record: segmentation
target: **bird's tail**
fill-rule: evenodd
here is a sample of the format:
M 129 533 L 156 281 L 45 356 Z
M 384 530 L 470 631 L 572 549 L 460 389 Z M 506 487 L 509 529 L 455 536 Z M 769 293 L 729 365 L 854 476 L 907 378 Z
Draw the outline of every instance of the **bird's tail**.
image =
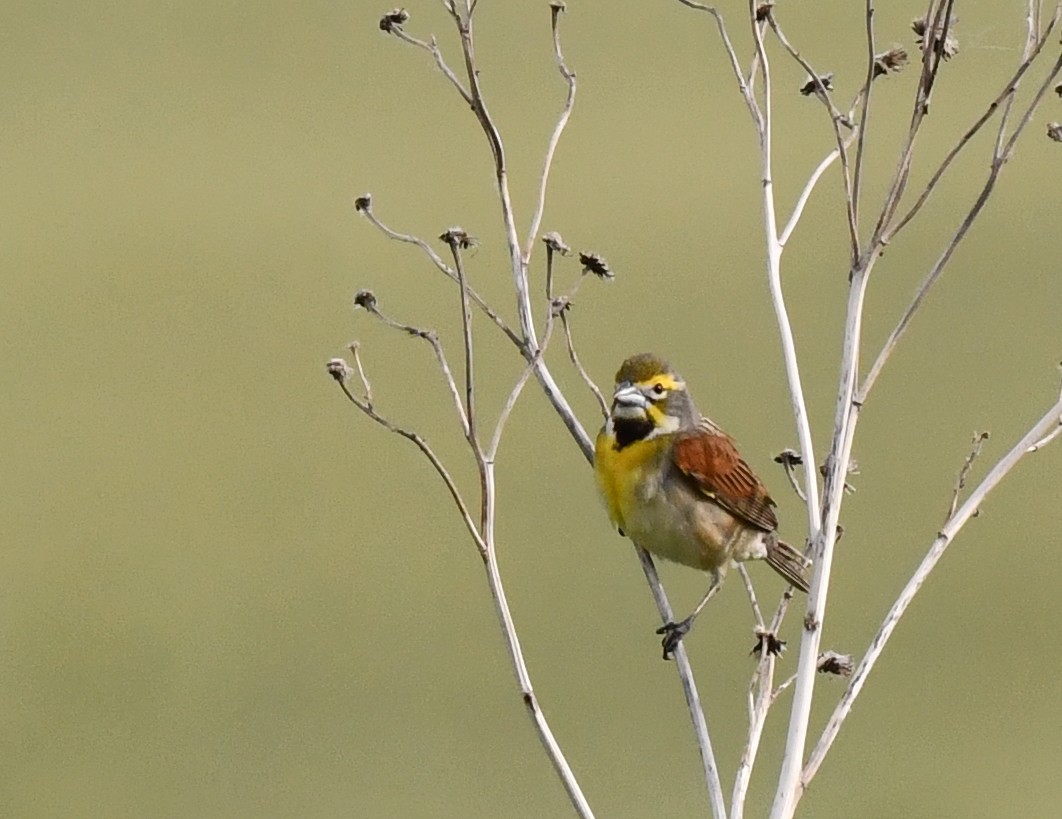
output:
M 807 574 L 807 570 L 810 564 L 801 553 L 788 543 L 780 540 L 774 540 L 768 547 L 766 561 L 775 571 L 795 587 L 806 593 L 809 589 L 809 580 Z

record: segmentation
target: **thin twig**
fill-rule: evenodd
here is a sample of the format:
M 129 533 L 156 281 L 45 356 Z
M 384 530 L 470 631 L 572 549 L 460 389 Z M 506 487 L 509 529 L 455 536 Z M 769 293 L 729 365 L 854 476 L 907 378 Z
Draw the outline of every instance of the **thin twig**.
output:
M 371 205 L 371 197 L 363 196 L 356 201 L 356 209 L 375 227 L 390 239 L 418 247 L 441 272 L 457 284 L 458 280 L 456 272 L 446 264 L 434 249 L 424 240 L 416 236 L 395 231 L 380 220 L 375 214 Z M 516 347 L 522 347 L 522 340 L 501 317 L 474 289 L 469 288 L 469 295 L 472 300 L 510 340 Z
M 762 614 L 752 581 L 746 568 L 743 563 L 738 563 L 737 568 L 741 577 L 751 604 L 753 614 L 757 629 L 764 629 L 764 624 Z
M 862 383 L 856 398 L 858 404 L 864 403 L 878 376 L 913 317 L 959 245 L 981 212 L 994 188 L 1003 167 L 1013 154 L 1018 138 L 1030 122 L 1035 111 L 1062 68 L 1062 54 L 1060 54 L 1026 109 L 1024 114 L 1005 144 L 1001 155 L 992 161 L 988 176 L 979 194 L 949 242 L 930 270 L 896 326 L 890 334 Z
M 858 227 L 865 151 L 865 139 L 869 122 L 871 97 L 876 71 L 876 50 L 874 24 L 875 7 L 874 0 L 865 0 L 865 26 L 867 49 L 867 70 L 863 92 L 861 94 L 861 111 L 858 121 L 858 141 L 852 178 L 852 210 L 853 220 Z
M 601 391 L 583 366 L 576 351 L 571 332 L 566 311 L 561 313 L 561 318 L 570 360 L 575 367 L 580 376 L 595 397 L 602 416 L 607 419 L 609 412 L 609 407 Z
M 997 463 L 956 512 L 944 525 L 917 569 L 891 608 L 861 661 L 853 673 L 847 688 L 830 718 L 801 775 L 800 792 L 804 790 L 816 774 L 875 664 L 904 613 L 957 534 L 976 513 L 988 495 L 1017 464 L 1030 449 L 1052 426 L 1057 425 L 1062 414 L 1062 397 Z
M 671 656 L 676 666 L 689 713 L 692 719 L 701 759 L 712 813 L 715 819 L 726 819 L 727 813 L 720 778 L 704 712 L 684 644 L 681 640 Z M 674 622 L 674 613 L 660 583 L 653 560 L 648 552 L 635 544 L 635 549 L 660 616 L 663 623 Z
M 360 343 L 357 341 L 353 341 L 348 346 L 354 360 L 357 372 L 365 394 L 364 399 L 364 403 L 369 407 L 373 407 L 373 401 L 371 384 L 362 363 L 360 353 Z
M 819 520 L 818 481 L 814 465 L 814 450 L 792 329 L 781 285 L 781 262 L 782 248 L 779 243 L 775 207 L 773 181 L 771 76 L 763 41 L 763 25 L 756 21 L 756 1 L 750 0 L 749 9 L 756 52 L 764 82 L 764 103 L 762 111 L 762 128 L 759 132 L 761 155 L 761 176 L 763 196 L 768 282 L 781 339 L 782 349 L 799 443 L 805 457 L 805 482 L 808 501 L 809 532 L 814 533 L 818 530 Z
M 348 370 L 350 366 L 340 360 L 333 360 L 329 365 L 329 370 L 348 399 L 355 406 L 371 419 L 389 431 L 409 440 L 421 451 L 438 474 L 449 492 L 468 531 L 480 553 L 485 554 L 486 544 L 470 513 L 461 493 L 452 477 L 442 462 L 425 440 L 418 433 L 395 424 L 385 417 L 376 412 L 369 400 L 357 397 L 348 387 L 344 378 L 338 377 L 341 372 L 340 364 Z M 364 374 L 360 362 L 358 362 L 358 371 Z M 363 378 L 363 383 L 367 384 L 367 380 Z
M 691 0 L 678 0 L 683 6 L 710 14 L 714 19 L 734 76 L 738 83 L 739 91 L 748 108 L 757 130 L 761 130 L 763 126 L 763 116 L 749 83 L 743 73 L 735 50 L 726 28 L 722 15 L 716 8 Z
M 864 253 L 865 258 L 874 256 L 882 243 L 882 237 L 887 231 L 905 191 L 909 178 L 916 140 L 929 107 L 937 73 L 943 59 L 944 50 L 936 45 L 946 41 L 952 20 L 952 9 L 954 0 L 931 0 L 925 19 L 926 29 L 923 41 L 922 71 L 916 89 L 908 132 L 900 152 L 900 159 L 884 201 L 871 239 Z
M 389 327 L 393 329 L 423 340 L 429 344 L 434 352 L 439 369 L 443 375 L 452 398 L 461 424 L 463 434 L 468 437 L 470 428 L 469 417 L 462 403 L 456 382 L 437 332 L 420 328 L 397 321 L 381 312 L 374 296 L 367 291 L 360 291 L 355 298 L 357 305 Z
M 395 26 L 389 31 L 404 42 L 428 52 L 434 59 L 437 66 L 460 94 L 467 104 L 471 104 L 472 100 L 471 96 L 454 72 L 445 61 L 433 34 L 428 41 L 421 40 L 403 31 L 400 26 Z
M 778 24 L 772 9 L 768 11 L 766 19 L 779 41 L 794 60 L 798 62 L 808 73 L 817 90 L 817 94 L 829 113 L 838 153 L 840 157 L 848 223 L 851 257 L 853 265 L 859 254 L 860 244 L 858 226 L 855 211 L 852 182 L 847 151 L 847 147 L 851 140 L 846 141 L 841 131 L 841 124 L 845 119 L 833 102 L 832 95 L 819 74 L 788 40 Z
M 776 659 L 773 653 L 764 649 L 751 678 L 749 688 L 749 729 L 746 744 L 742 752 L 736 772 L 731 802 L 731 819 L 743 819 L 746 799 L 753 769 L 762 737 L 763 730 L 769 710 L 773 702 L 772 690 Z
M 1032 51 L 1024 58 L 998 95 L 989 104 L 986 109 L 961 137 L 958 142 L 949 152 L 933 174 L 926 186 L 908 212 L 893 225 L 888 227 L 881 235 L 881 244 L 888 244 L 907 225 L 926 203 L 952 163 L 973 138 L 995 113 L 1007 100 L 1012 99 L 1023 77 L 1043 49 L 1062 12 L 1062 4 L 1059 4 L 1046 29 L 1036 43 Z
M 1033 453 L 1047 445 L 1062 433 L 1062 415 L 1060 415 L 1057 427 L 1052 431 L 1046 435 L 1040 440 L 1036 442 L 1029 448 L 1028 452 Z M 1062 400 L 1062 387 L 1060 387 L 1060 400 Z M 1060 370 L 1062 370 L 1062 364 L 1060 364 Z
M 779 244 L 784 248 L 801 217 L 808 201 L 820 178 L 829 167 L 843 152 L 835 147 L 819 164 L 809 178 L 795 205 L 792 213 L 779 238 Z M 844 139 L 842 147 L 846 150 L 857 135 L 862 135 L 862 128 L 857 128 Z
M 476 436 L 475 389 L 473 335 L 471 311 L 469 301 L 469 287 L 461 253 L 461 237 L 456 235 L 457 229 L 452 229 L 443 235 L 450 247 L 454 261 L 454 268 L 457 272 L 461 299 L 462 334 L 464 346 L 465 362 L 465 403 L 468 420 L 468 438 L 474 449 L 478 448 L 478 441 Z
M 551 7 L 551 25 L 554 54 L 558 69 L 568 86 L 568 92 L 564 106 L 548 142 L 542 172 L 540 178 L 537 202 L 528 233 L 522 261 L 524 265 L 529 265 L 534 243 L 545 211 L 547 188 L 554 156 L 557 146 L 570 117 L 574 104 L 576 92 L 576 75 L 566 64 L 561 48 L 559 28 L 559 16 L 565 9 L 563 2 L 552 2 Z
M 960 495 L 966 484 L 967 478 L 974 462 L 980 454 L 984 444 L 989 439 L 990 435 L 987 431 L 974 434 L 971 443 L 971 449 L 958 473 L 954 487 L 952 498 L 945 521 L 949 520 L 954 516 L 957 509 Z

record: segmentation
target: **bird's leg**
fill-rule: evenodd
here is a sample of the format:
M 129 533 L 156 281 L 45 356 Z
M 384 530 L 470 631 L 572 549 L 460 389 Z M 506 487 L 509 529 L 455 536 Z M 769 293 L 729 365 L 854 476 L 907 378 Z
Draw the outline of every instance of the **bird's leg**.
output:
M 706 593 L 688 617 L 678 623 L 669 622 L 657 630 L 656 634 L 662 634 L 663 659 L 668 661 L 684 636 L 689 632 L 696 618 L 721 587 L 722 577 L 718 571 L 713 571 L 711 583 Z

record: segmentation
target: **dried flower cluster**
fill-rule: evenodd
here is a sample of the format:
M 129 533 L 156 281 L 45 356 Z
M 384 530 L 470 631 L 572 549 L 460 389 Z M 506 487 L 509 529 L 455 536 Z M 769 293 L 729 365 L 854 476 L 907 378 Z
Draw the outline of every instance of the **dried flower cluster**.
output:
M 589 272 L 594 274 L 603 280 L 610 280 L 614 279 L 614 274 L 605 260 L 598 254 L 590 252 L 579 252 L 579 260 L 583 267 L 583 273 Z
M 931 36 L 927 38 L 928 23 L 925 17 L 913 20 L 911 26 L 916 36 L 916 42 L 920 50 L 925 50 L 926 40 L 931 40 L 937 53 L 941 54 L 946 61 L 960 52 L 958 41 L 953 32 L 958 20 L 957 16 L 952 16 L 949 20 L 938 25 Z
M 391 33 L 396 29 L 400 29 L 401 26 L 409 20 L 410 16 L 404 8 L 396 8 L 386 13 L 379 21 L 379 29 L 387 33 Z

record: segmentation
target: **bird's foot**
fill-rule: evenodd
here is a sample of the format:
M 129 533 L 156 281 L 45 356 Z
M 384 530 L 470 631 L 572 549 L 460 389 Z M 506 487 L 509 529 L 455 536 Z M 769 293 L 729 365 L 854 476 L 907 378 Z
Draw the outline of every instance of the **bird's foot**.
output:
M 664 635 L 662 640 L 663 658 L 665 661 L 671 659 L 673 654 L 678 647 L 682 639 L 689 631 L 692 624 L 690 618 L 677 623 L 669 622 L 656 630 L 656 634 Z

